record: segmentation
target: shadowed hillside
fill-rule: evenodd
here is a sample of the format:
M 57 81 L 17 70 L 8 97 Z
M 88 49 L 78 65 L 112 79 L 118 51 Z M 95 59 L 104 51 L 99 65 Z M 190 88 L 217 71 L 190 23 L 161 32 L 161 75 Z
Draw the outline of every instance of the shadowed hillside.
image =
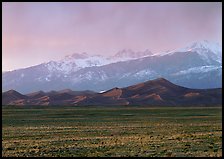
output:
M 3 101 L 2 102 L 3 105 L 84 105 L 134 105 L 157 106 L 205 106 L 222 105 L 222 88 L 212 89 L 191 89 L 179 86 L 174 84 L 163 78 L 157 78 L 159 79 L 152 80 L 123 88 L 114 88 L 107 91 L 103 93 L 98 93 L 90 91 L 73 91 L 69 89 L 58 91 L 45 92 L 41 91 L 36 92 L 25 95 L 23 95 L 13 90 L 7 91 L 2 94 Z

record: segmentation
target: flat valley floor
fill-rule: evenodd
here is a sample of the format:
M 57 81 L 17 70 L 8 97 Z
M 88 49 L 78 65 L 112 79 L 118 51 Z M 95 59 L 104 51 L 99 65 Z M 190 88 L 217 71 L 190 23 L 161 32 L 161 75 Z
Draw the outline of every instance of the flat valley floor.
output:
M 83 157 L 86 156 L 109 156 L 113 157 L 118 156 L 139 156 L 158 157 L 162 156 L 171 157 L 193 156 L 195 157 L 214 156 L 222 157 L 222 107 L 204 108 L 200 107 L 196 108 L 192 107 L 185 108 L 165 107 L 161 108 L 155 107 L 151 108 L 145 107 L 126 107 L 122 106 L 118 107 L 56 107 L 39 106 L 29 108 L 27 107 L 16 107 L 2 106 L 2 156 L 36 156 L 40 157 L 49 156 L 64 156 L 62 157 L 79 156 Z

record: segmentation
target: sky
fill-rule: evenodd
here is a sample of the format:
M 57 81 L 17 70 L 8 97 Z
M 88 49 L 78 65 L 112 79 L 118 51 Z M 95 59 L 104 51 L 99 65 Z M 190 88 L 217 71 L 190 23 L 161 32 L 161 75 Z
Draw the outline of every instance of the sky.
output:
M 58 60 L 69 54 L 86 52 L 91 55 L 97 54 L 107 56 L 115 54 L 119 51 L 125 49 L 131 49 L 135 51 L 143 51 L 148 49 L 154 53 L 157 53 L 183 47 L 194 41 L 207 40 L 215 42 L 222 43 L 222 3 L 220 2 L 163 2 L 69 2 L 4 2 L 2 6 L 3 7 L 2 34 L 2 71 L 7 71 L 31 66 L 52 60 Z

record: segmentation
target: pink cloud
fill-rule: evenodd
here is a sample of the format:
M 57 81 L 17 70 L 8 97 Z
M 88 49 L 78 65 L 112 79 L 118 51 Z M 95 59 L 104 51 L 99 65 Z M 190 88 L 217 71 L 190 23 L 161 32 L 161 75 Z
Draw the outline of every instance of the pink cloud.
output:
M 135 50 L 145 50 L 147 48 L 153 52 L 159 52 L 183 46 L 192 41 L 204 39 L 221 42 L 221 34 L 222 30 L 221 25 L 222 20 L 221 7 L 221 3 L 167 3 L 163 2 L 157 3 L 132 3 L 113 2 L 109 3 L 43 3 L 39 2 L 35 3 L 9 3 L 5 2 L 3 5 L 3 30 L 2 34 L 3 46 L 3 70 L 15 69 L 22 67 L 26 67 L 32 64 L 36 64 L 53 59 L 58 59 L 69 53 L 78 52 L 87 52 L 91 54 L 104 54 L 109 55 L 114 54 L 121 49 L 128 48 Z

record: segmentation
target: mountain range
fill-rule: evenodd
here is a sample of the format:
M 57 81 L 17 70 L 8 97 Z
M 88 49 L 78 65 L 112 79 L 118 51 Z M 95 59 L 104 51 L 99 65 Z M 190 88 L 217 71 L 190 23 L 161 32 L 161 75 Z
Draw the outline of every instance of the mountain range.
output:
M 118 88 L 116 87 L 102 93 L 98 93 L 90 91 L 73 91 L 69 89 L 58 91 L 54 91 L 46 92 L 40 91 L 24 95 L 14 90 L 10 90 L 6 92 L 2 93 L 2 105 L 64 105 L 68 106 L 71 105 L 75 106 L 98 105 L 108 106 L 123 105 L 130 105 L 153 106 L 220 106 L 222 103 L 222 88 L 212 89 L 191 89 L 184 87 L 179 86 L 174 84 L 163 78 L 157 78 L 159 79 L 152 80 L 134 85 L 122 88 Z
M 155 54 L 148 50 L 136 52 L 129 49 L 122 50 L 110 57 L 106 57 L 99 55 L 93 55 L 91 56 L 86 53 L 76 53 L 69 55 L 58 61 L 51 61 L 34 66 L 26 68 L 10 71 L 2 72 L 3 87 L 3 91 L 12 90 L 10 89 L 16 90 L 22 93 L 27 93 L 34 92 L 39 90 L 48 91 L 54 90 L 58 91 L 67 88 L 77 91 L 89 90 L 99 92 L 111 89 L 115 87 L 125 87 L 150 80 L 162 77 L 178 85 L 185 87 L 196 89 L 221 88 L 222 86 L 222 53 L 221 46 L 218 44 L 204 40 L 199 42 L 194 42 L 183 48 L 177 49 L 167 52 Z

